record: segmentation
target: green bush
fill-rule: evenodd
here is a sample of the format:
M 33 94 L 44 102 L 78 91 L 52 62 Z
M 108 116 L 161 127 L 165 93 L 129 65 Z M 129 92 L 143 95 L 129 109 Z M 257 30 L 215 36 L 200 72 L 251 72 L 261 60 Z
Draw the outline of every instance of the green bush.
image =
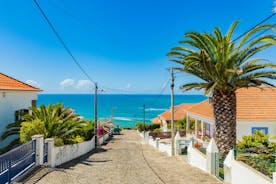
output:
M 138 123 L 137 122 L 136 127 L 140 132 L 145 130 L 146 131 L 154 131 L 152 130 L 159 129 L 160 128 L 160 124 L 150 124 Z
M 54 137 L 54 140 L 55 146 L 63 146 L 64 144 L 63 139 L 62 139 L 58 137 Z
M 241 141 L 239 141 L 237 145 L 239 149 L 254 148 L 259 147 L 263 145 L 266 145 L 267 147 L 268 143 L 269 135 L 267 135 L 262 131 L 254 131 L 256 132 L 252 135 L 247 136 L 243 136 Z
M 47 130 L 46 130 L 44 122 L 38 119 L 33 119 L 35 120 L 24 122 L 22 123 L 22 127 L 20 129 L 20 142 L 23 143 L 30 141 L 33 138 L 30 138 L 34 135 L 36 135 L 40 134 L 45 136 L 43 137 L 47 137 Z
M 152 131 L 154 132 L 161 132 L 162 131 L 161 128 L 157 128 Z
M 160 128 L 160 124 L 150 124 L 146 125 L 147 132 L 148 131 L 153 131 L 155 129 Z
M 175 127 L 179 129 L 186 129 L 186 123 L 187 125 L 186 118 L 184 118 L 184 119 L 176 121 L 175 123 Z M 194 120 L 190 120 L 190 130 L 195 130 L 195 121 Z
M 275 167 L 275 157 L 276 143 L 270 142 L 268 141 L 269 135 L 265 135 L 265 133 L 261 131 L 256 131 L 253 135 L 247 136 L 243 136 L 242 141 L 241 141 L 237 144 L 238 152 L 238 160 L 240 160 L 244 162 L 262 173 L 271 177 Z
M 186 129 L 186 118 L 185 118 L 181 120 L 179 120 L 175 123 L 176 127 L 177 128 L 181 130 L 182 129 Z
M 21 126 L 20 131 L 20 139 L 21 143 L 23 143 L 31 140 L 31 136 L 38 134 L 43 134 L 45 138 L 50 138 L 54 137 L 57 142 L 57 145 L 70 144 L 81 142 L 85 140 L 89 140 L 93 137 L 94 133 L 94 125 L 93 121 L 85 121 L 80 118 L 79 115 L 73 113 L 73 111 L 69 107 L 65 107 L 60 103 L 53 105 L 51 104 L 47 106 L 43 105 L 39 107 L 31 107 L 30 110 L 32 110 L 32 114 L 25 114 L 23 117 L 23 121 L 20 126 Z
M 71 144 L 80 143 L 85 141 L 84 137 L 83 137 L 79 135 L 78 135 L 76 136 L 75 136 L 66 140 L 64 143 L 67 144 Z

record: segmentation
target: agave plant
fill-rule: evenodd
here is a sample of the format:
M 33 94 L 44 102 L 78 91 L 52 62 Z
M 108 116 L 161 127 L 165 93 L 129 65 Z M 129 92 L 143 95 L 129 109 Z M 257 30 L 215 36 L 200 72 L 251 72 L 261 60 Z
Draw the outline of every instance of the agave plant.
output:
M 189 32 L 184 35 L 184 40 L 179 42 L 181 45 L 172 49 L 168 56 L 172 58 L 172 61 L 182 65 L 176 68 L 176 70 L 190 74 L 199 79 L 185 84 L 180 89 L 187 90 L 194 89 L 203 90 L 212 97 L 213 112 L 215 117 L 215 137 L 220 152 L 224 153 L 228 153 L 236 143 L 236 96 L 235 91 L 240 88 L 249 87 L 260 87 L 263 85 L 274 86 L 269 79 L 276 79 L 275 65 L 264 59 L 256 58 L 252 58 L 258 53 L 272 46 L 276 43 L 276 39 L 274 35 L 270 34 L 264 34 L 264 32 L 272 30 L 276 26 L 269 24 L 261 25 L 257 26 L 242 36 L 239 40 L 234 42 L 232 36 L 234 31 L 238 24 L 237 21 L 232 24 L 227 33 L 223 35 L 219 28 L 215 27 L 213 33 L 207 33 Z

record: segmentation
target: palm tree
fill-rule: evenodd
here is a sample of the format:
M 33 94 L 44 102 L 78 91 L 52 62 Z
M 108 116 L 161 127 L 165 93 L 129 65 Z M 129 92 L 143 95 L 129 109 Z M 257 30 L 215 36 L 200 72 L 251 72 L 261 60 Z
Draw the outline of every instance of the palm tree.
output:
M 238 24 L 237 20 L 230 27 L 227 33 L 223 35 L 218 27 L 215 27 L 213 33 L 207 33 L 189 32 L 184 35 L 185 40 L 178 42 L 182 45 L 171 49 L 168 55 L 173 61 L 183 66 L 177 67 L 176 70 L 190 74 L 198 78 L 199 80 L 182 85 L 181 89 L 185 91 L 193 89 L 204 90 L 206 94 L 211 95 L 213 108 L 213 112 L 215 117 L 215 132 L 214 137 L 221 153 L 228 153 L 236 143 L 236 96 L 235 91 L 240 88 L 249 87 L 260 87 L 264 85 L 273 86 L 270 79 L 275 79 L 276 74 L 275 65 L 270 63 L 266 60 L 252 57 L 261 51 L 272 46 L 276 43 L 276 39 L 274 35 L 270 34 L 264 34 L 264 32 L 272 30 L 275 26 L 270 24 L 260 25 L 255 27 L 240 38 L 239 41 L 233 42 L 232 37 L 234 31 Z
M 74 136 L 80 135 L 87 139 L 91 139 L 93 132 L 93 126 L 92 122 L 82 120 L 79 115 L 75 114 L 69 107 L 65 108 L 62 103 L 60 103 L 53 105 L 54 104 L 47 105 L 49 106 L 42 105 L 39 107 L 30 107 L 32 114 L 20 113 L 21 119 L 13 123 L 7 124 L 7 131 L 1 135 L 1 141 L 11 136 L 15 136 L 19 137 L 21 127 L 23 122 L 32 122 L 36 120 L 39 120 L 44 123 L 46 131 L 44 136 L 46 138 L 53 137 L 61 139 L 65 143 L 69 143 Z M 20 144 L 20 140 L 21 139 L 17 138 L 11 142 L 7 147 L 3 148 L 3 150 L 8 150 Z M 32 137 L 27 136 L 29 141 Z M 28 135 L 33 134 L 30 131 Z
M 26 114 L 23 118 L 25 122 L 32 122 L 38 119 L 44 123 L 46 131 L 46 135 L 43 135 L 48 138 L 50 137 L 54 137 L 62 139 L 65 143 L 73 136 L 83 131 L 85 131 L 91 127 L 91 123 L 83 120 L 69 108 L 64 108 L 63 103 L 59 103 L 54 105 L 50 104 L 49 106 L 41 105 L 39 108 L 35 107 L 29 107 L 32 112 L 31 114 Z

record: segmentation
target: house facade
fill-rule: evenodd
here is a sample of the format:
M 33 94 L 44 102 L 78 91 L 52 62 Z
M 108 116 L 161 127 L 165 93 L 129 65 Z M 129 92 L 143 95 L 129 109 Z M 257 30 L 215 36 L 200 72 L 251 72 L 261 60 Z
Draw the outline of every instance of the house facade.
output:
M 237 134 L 237 139 L 241 140 L 242 136 L 249 135 L 253 133 L 257 130 L 261 130 L 268 133 L 272 136 L 276 136 L 276 88 L 267 87 L 261 88 L 255 88 L 252 87 L 240 89 L 236 91 L 237 103 L 237 124 L 236 128 Z M 209 137 L 213 137 L 215 129 L 214 122 L 213 108 L 210 100 L 205 100 L 200 103 L 196 104 L 184 111 L 183 118 L 185 117 L 187 122 L 187 126 L 186 130 L 189 130 L 189 124 L 191 120 L 195 121 L 195 128 L 194 133 L 197 135 L 195 136 L 203 138 L 205 136 Z
M 28 108 L 31 106 L 36 106 L 38 92 L 39 93 L 41 90 L 35 87 L 29 85 L 25 83 L 6 75 L 2 73 L 0 73 L 0 126 L 0 135 L 2 135 L 6 130 L 7 123 L 8 124 L 20 119 L 18 112 L 28 112 Z M 0 140 L 0 148 L 1 148 L 7 145 L 11 140 L 15 138 L 16 137 L 12 137 L 5 140 Z
M 153 119 L 152 120 L 153 123 L 157 123 L 161 125 L 163 131 L 165 132 L 169 131 L 168 126 L 170 124 L 171 120 L 171 110 L 168 110 L 164 112 L 157 117 Z M 187 111 L 195 105 L 196 104 L 181 104 L 179 105 L 174 107 L 174 120 L 175 122 L 181 120 L 185 118 L 186 116 Z

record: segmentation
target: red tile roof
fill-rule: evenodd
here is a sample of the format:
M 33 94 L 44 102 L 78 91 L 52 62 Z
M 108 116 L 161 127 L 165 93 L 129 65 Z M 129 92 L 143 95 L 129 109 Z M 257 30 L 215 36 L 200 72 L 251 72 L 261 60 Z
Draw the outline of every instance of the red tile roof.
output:
M 276 88 L 266 87 L 261 88 L 263 89 L 251 87 L 249 88 L 243 88 L 236 91 L 237 103 L 237 120 L 276 120 Z M 205 117 L 210 119 L 214 119 L 213 110 L 213 108 L 211 104 L 209 104 L 208 100 L 206 100 L 189 109 L 188 112 Z
M 157 124 L 161 124 L 161 122 L 158 117 L 151 119 L 152 123 Z
M 10 90 L 27 91 L 42 91 L 38 88 L 34 87 L 30 85 L 20 81 L 16 79 L 6 75 L 2 73 L 0 73 L 0 90 Z
M 185 118 L 186 114 L 187 111 L 195 105 L 196 104 L 180 104 L 182 105 L 175 106 L 174 111 L 174 120 L 181 120 Z M 167 121 L 171 120 L 171 110 L 168 110 L 163 113 L 159 115 L 159 117 L 166 120 Z

